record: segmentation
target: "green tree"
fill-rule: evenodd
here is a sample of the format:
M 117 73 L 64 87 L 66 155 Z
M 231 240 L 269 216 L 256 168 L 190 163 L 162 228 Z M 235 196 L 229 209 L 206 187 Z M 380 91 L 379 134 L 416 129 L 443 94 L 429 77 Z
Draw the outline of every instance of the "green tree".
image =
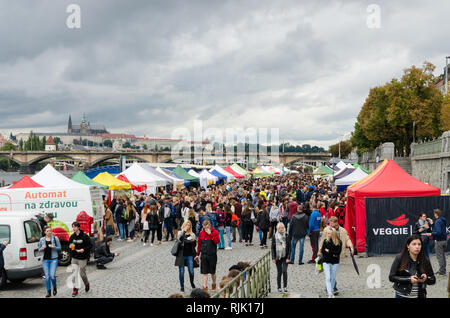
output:
M 109 147 L 112 148 L 113 144 L 114 143 L 110 140 L 104 140 L 103 144 L 105 147 Z
M 350 140 L 340 141 L 341 158 L 345 158 L 351 153 L 353 146 L 352 148 L 352 143 Z M 339 143 L 336 143 L 336 144 L 329 146 L 329 150 L 328 150 L 332 155 L 334 157 L 338 157 L 339 155 Z
M 5 143 L 1 149 L 3 151 L 9 151 L 13 150 L 13 151 L 17 150 L 17 147 L 13 144 L 9 142 Z
M 450 94 L 446 94 L 448 95 L 444 95 L 443 99 L 443 103 L 441 113 L 441 128 L 443 131 L 447 131 L 450 130 Z
M 131 146 L 130 142 L 126 141 L 128 142 L 126 142 L 121 146 L 124 148 L 131 148 Z
M 355 130 L 352 134 L 352 144 L 358 148 L 358 153 L 373 149 L 384 142 L 393 142 L 399 155 L 410 155 L 410 146 L 413 140 L 413 127 L 415 126 L 416 139 L 435 138 L 442 134 L 441 112 L 443 103 L 442 94 L 434 84 L 436 80 L 433 74 L 435 67 L 431 63 L 425 62 L 421 68 L 414 66 L 405 70 L 401 79 L 393 79 L 383 86 L 372 88 L 358 116 L 355 126 Z

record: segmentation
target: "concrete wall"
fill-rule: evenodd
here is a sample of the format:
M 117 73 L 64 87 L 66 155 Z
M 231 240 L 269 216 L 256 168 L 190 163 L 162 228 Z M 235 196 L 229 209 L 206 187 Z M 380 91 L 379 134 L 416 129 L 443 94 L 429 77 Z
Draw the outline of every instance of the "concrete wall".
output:
M 444 192 L 450 187 L 450 131 L 446 131 L 441 137 L 436 140 L 424 143 L 411 145 L 411 153 L 412 175 L 416 178 L 422 181 L 439 188 Z

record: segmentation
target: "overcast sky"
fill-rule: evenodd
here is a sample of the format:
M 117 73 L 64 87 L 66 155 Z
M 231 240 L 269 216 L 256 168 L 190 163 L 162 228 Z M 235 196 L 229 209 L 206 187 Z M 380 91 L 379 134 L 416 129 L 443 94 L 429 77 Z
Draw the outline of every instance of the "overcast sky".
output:
M 436 75 L 443 73 L 446 55 L 450 55 L 450 18 L 450 0 L 423 1 L 419 0 L 398 1 L 258 0 L 225 1 L 205 0 L 156 1 L 146 0 L 38 0 L 0 0 L 0 129 L 2 133 L 66 131 L 69 113 L 74 124 L 79 124 L 83 111 L 91 123 L 104 124 L 110 132 L 134 133 L 138 136 L 169 138 L 174 130 L 181 127 L 192 129 L 193 120 L 202 120 L 205 128 L 279 128 L 280 140 L 301 144 L 307 143 L 327 147 L 352 130 L 357 116 L 370 88 L 400 76 L 404 68 L 429 61 L 436 65 Z M 81 7 L 81 29 L 69 29 L 65 23 L 69 15 L 65 10 L 73 2 Z M 373 3 L 380 5 L 380 28 L 369 28 L 367 22 L 371 15 L 366 9 Z

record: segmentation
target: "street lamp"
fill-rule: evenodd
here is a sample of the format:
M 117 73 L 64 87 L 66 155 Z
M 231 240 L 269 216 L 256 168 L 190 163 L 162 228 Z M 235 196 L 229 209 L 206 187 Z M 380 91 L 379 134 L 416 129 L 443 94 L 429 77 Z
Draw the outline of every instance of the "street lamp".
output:
M 444 78 L 445 88 L 445 92 L 447 95 L 448 91 L 448 70 L 449 66 L 448 61 L 450 58 L 450 56 L 446 56 L 445 59 L 446 57 L 446 65 L 444 74 L 445 74 Z
M 345 133 L 339 141 L 339 159 L 341 159 L 341 144 L 342 140 L 346 137 L 345 136 L 350 134 L 352 133 L 348 132 L 346 133 Z

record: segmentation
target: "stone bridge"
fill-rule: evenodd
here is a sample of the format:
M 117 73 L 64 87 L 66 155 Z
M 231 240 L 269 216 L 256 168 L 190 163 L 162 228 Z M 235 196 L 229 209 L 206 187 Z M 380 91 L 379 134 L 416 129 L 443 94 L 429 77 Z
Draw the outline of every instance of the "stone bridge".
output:
M 5 157 L 19 164 L 21 173 L 33 173 L 33 165 L 45 160 L 54 158 L 58 160 L 68 160 L 73 161 L 75 165 L 88 169 L 96 166 L 105 161 L 113 159 L 118 159 L 124 156 L 128 159 L 135 159 L 142 162 L 155 163 L 169 163 L 178 160 L 197 162 L 204 160 L 213 160 L 229 162 L 236 162 L 238 158 L 252 158 L 258 161 L 289 166 L 295 164 L 302 164 L 310 166 L 318 166 L 318 164 L 326 162 L 331 159 L 331 153 L 286 153 L 266 154 L 262 155 L 257 153 L 235 153 L 233 154 L 195 151 L 189 152 L 153 151 L 91 151 L 69 150 L 64 150 L 60 151 L 0 151 L 0 157 Z

